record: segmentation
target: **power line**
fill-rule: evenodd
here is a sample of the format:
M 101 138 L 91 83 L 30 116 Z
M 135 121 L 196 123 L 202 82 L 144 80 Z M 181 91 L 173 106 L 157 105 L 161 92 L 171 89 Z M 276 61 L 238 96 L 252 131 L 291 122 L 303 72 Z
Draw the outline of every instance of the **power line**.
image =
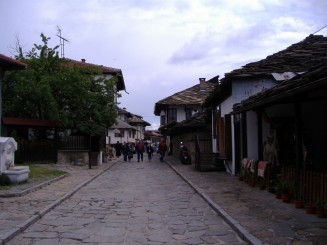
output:
M 325 28 L 327 27 L 327 25 L 324 26 L 317 31 L 312 34 L 313 35 Z

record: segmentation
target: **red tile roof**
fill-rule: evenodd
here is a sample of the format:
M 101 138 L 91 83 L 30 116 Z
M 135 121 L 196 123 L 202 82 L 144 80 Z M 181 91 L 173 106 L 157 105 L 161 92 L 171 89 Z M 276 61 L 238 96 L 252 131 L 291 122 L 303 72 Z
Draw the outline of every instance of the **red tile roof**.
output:
M 84 58 L 82 61 L 78 61 L 71 59 L 65 58 L 65 59 L 68 63 L 68 65 L 82 67 L 90 67 L 98 69 L 100 69 L 103 74 L 108 74 L 119 77 L 118 78 L 117 91 L 126 90 L 125 85 L 123 77 L 122 70 L 117 68 L 107 67 L 108 66 L 98 65 L 94 64 L 85 62 Z
M 25 69 L 27 65 L 24 63 L 17 60 L 11 58 L 2 54 L 0 54 L 0 65 L 1 69 L 6 70 L 16 70 Z
M 21 126 L 40 127 L 57 127 L 58 125 L 59 124 L 54 121 L 50 120 L 30 119 L 26 118 L 18 118 L 4 117 L 2 118 L 4 126 L 5 125 L 14 125 Z
M 98 65 L 90 63 L 85 62 L 85 60 L 79 61 L 78 61 L 71 59 L 65 58 L 65 60 L 67 60 L 69 64 L 74 65 L 81 67 L 92 67 L 101 69 L 104 74 L 113 74 L 120 73 L 121 71 L 121 69 L 109 67 L 101 65 Z

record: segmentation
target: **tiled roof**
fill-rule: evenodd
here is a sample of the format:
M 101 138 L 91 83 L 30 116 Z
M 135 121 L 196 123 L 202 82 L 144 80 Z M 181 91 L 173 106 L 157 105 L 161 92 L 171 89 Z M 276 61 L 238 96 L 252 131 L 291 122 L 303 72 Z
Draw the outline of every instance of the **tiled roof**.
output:
M 124 90 L 125 89 L 125 85 L 121 69 L 109 67 L 101 65 L 98 65 L 90 63 L 85 62 L 85 60 L 81 61 L 77 61 L 72 59 L 65 58 L 65 59 L 68 63 L 68 65 L 70 65 L 80 67 L 89 67 L 99 69 L 104 74 L 110 74 L 118 77 L 118 82 L 117 87 L 118 91 Z
M 0 67 L 4 70 L 18 70 L 25 69 L 27 65 L 24 63 L 19 61 L 6 56 L 2 54 L 0 54 Z
M 118 108 L 118 114 L 124 114 L 126 115 L 128 119 L 128 123 L 135 126 L 136 125 L 143 124 L 141 125 L 147 126 L 151 126 L 151 124 L 143 120 L 143 117 L 140 116 L 129 112 L 125 109 L 127 108 Z
M 312 69 L 306 73 L 297 76 L 289 80 L 285 80 L 285 81 L 275 86 L 257 94 L 252 96 L 245 100 L 239 103 L 234 105 L 234 113 L 245 111 L 256 108 L 261 107 L 272 105 L 278 103 L 284 103 L 288 102 L 293 101 L 295 96 L 297 99 L 302 98 L 304 101 L 307 97 L 303 94 L 309 93 L 313 91 L 319 91 L 319 98 L 321 99 L 323 95 L 327 100 L 327 62 L 325 62 L 317 67 Z
M 101 69 L 104 74 L 109 73 L 109 74 L 113 73 L 113 74 L 121 72 L 121 69 L 116 68 L 108 67 L 102 65 L 98 65 L 90 63 L 88 63 L 84 61 L 79 61 L 67 58 L 65 58 L 70 64 L 75 65 L 81 67 L 92 67 Z
M 214 77 L 216 78 L 203 83 L 203 87 L 198 84 L 191 87 L 182 91 L 176 93 L 157 102 L 156 101 L 154 114 L 156 115 L 160 115 L 161 110 L 168 106 L 191 105 L 202 105 L 206 97 L 210 95 L 218 85 L 218 77 Z
M 17 125 L 21 126 L 40 127 L 56 127 L 59 125 L 58 122 L 50 120 L 45 120 L 26 118 L 19 118 L 3 117 L 2 120 L 4 125 Z
M 239 69 L 237 69 L 225 74 L 225 77 L 221 81 L 220 86 L 208 97 L 204 103 L 205 107 L 214 104 L 218 104 L 229 96 L 231 92 L 231 81 L 232 79 L 256 77 L 261 76 L 272 76 L 272 73 L 276 73 L 293 72 L 298 73 L 305 72 L 327 60 L 327 37 L 320 35 L 310 35 L 302 41 L 292 45 L 287 48 L 272 55 L 267 56 L 265 59 L 255 62 L 250 63 Z
M 111 129 L 116 129 L 114 128 L 121 129 L 132 129 L 136 130 L 138 129 L 129 124 L 125 122 L 118 118 L 117 117 L 116 122 L 112 127 L 111 125 Z
M 135 115 L 134 115 L 130 118 L 128 118 L 128 123 L 132 125 L 138 125 L 140 124 L 146 126 L 150 126 L 151 124 L 145 121 L 140 117 Z
M 230 72 L 225 74 L 225 79 L 228 79 L 238 77 L 254 76 L 258 75 L 274 73 L 275 72 L 279 73 L 288 72 L 303 72 L 308 70 L 318 65 L 322 62 L 327 60 L 327 37 L 320 35 L 310 35 L 300 42 L 292 45 L 285 49 L 274 54 L 267 56 L 265 59 L 247 64 L 240 69 L 236 69 Z
M 146 130 L 144 134 L 146 135 L 144 136 L 153 137 L 162 137 L 162 135 L 158 132 L 160 131 L 154 130 Z
M 200 112 L 195 114 L 190 118 L 172 125 L 165 130 L 169 130 L 170 133 L 177 132 L 188 129 L 189 130 L 195 128 L 200 129 L 198 128 L 205 127 L 208 125 L 207 121 L 206 112 Z
M 128 112 L 125 108 L 121 109 L 123 108 L 118 108 L 118 114 L 123 114 L 127 116 L 128 117 L 132 117 L 132 113 Z

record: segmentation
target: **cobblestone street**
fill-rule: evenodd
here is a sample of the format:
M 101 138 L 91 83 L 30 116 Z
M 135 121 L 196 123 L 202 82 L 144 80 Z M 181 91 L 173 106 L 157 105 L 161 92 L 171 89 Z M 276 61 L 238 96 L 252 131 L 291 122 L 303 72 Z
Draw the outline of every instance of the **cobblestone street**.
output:
M 139 163 L 134 160 L 130 162 L 120 161 L 109 170 L 105 172 L 78 191 L 8 243 L 13 245 L 24 244 L 135 244 L 151 244 L 155 245 L 166 244 L 246 244 L 202 198 L 165 163 L 160 163 L 156 158 L 151 162 L 146 161 Z

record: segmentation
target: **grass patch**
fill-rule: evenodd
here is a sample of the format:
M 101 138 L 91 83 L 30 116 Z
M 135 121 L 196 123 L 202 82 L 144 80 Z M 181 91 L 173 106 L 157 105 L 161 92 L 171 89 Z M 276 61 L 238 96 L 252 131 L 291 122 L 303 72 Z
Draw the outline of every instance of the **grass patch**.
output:
M 7 184 L 5 180 L 5 176 L 0 176 L 0 191 L 5 191 L 9 190 L 14 187 L 21 186 L 23 189 L 26 183 L 33 182 L 41 180 L 49 180 L 67 173 L 67 172 L 61 170 L 53 169 L 50 168 L 45 166 L 36 165 L 30 164 L 32 165 L 28 165 L 30 171 L 28 180 L 24 181 L 20 183 L 16 186 L 15 185 Z
M 29 174 L 29 178 L 33 179 L 34 178 L 51 178 L 60 176 L 66 173 L 67 172 L 59 170 L 53 169 L 49 169 L 44 167 L 32 165 L 29 165 L 30 172 Z

